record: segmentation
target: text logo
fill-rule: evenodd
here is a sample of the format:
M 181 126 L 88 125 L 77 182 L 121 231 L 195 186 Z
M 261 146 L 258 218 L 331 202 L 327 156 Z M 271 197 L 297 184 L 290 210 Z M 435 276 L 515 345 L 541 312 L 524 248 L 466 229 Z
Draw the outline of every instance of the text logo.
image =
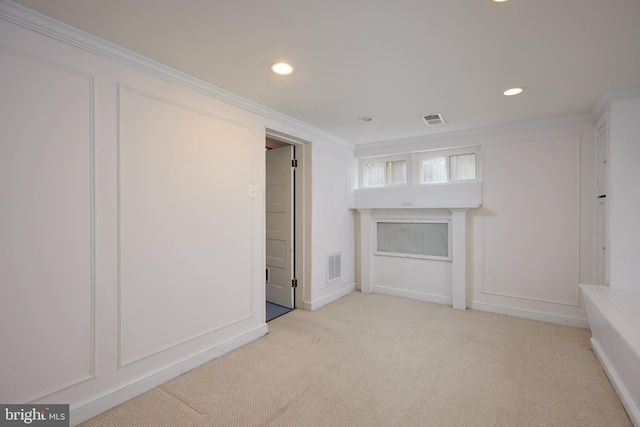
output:
M 60 427 L 69 427 L 69 405 L 65 404 L 36 405 L 30 404 L 11 404 L 7 405 L 0 405 L 0 427 L 11 426 Z

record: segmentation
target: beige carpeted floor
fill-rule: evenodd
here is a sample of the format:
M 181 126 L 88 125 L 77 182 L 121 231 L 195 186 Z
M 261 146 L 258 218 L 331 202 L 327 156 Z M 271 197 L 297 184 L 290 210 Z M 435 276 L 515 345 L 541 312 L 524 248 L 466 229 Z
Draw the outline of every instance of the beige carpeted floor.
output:
M 269 323 L 269 335 L 189 372 L 82 424 L 86 427 L 109 426 L 127 427 L 234 426 L 631 426 L 630 421 L 599 363 L 590 348 L 590 330 L 544 323 L 471 310 L 461 311 L 445 306 L 383 295 L 353 293 L 314 312 L 296 310 Z

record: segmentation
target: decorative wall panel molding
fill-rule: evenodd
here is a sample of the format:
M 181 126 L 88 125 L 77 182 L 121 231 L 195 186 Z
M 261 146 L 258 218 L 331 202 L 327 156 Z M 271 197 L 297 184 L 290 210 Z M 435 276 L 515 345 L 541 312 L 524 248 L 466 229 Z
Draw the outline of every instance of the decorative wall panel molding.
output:
M 0 376 L 3 380 L 0 396 L 2 402 L 26 402 L 41 398 L 85 381 L 94 377 L 95 303 L 95 266 L 94 169 L 94 83 L 93 78 L 53 62 L 14 50 L 0 49 L 0 91 L 2 98 L 0 105 L 0 214 L 0 281 L 3 285 L 3 296 L 0 300 L 0 334 L 5 341 Z
M 484 231 L 483 245 L 484 273 L 482 294 L 486 294 L 573 306 L 579 306 L 580 224 L 580 135 L 538 141 L 534 143 L 520 142 L 488 146 L 484 147 L 484 193 L 482 210 Z
M 119 367 L 125 366 L 246 319 L 252 317 L 252 259 L 237 256 L 254 243 L 253 230 L 246 226 L 252 219 L 251 199 L 247 193 L 251 179 L 236 162 L 251 164 L 252 132 L 249 128 L 181 104 L 129 88 L 120 87 L 119 170 L 119 308 L 120 318 L 119 343 Z M 172 313 L 182 313 L 177 319 Z

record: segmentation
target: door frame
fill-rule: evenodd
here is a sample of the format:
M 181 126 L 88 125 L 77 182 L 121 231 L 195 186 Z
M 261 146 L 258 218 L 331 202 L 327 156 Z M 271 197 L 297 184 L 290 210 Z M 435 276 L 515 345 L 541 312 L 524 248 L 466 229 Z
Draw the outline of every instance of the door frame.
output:
M 308 309 L 308 304 L 304 303 L 310 300 L 310 290 L 308 285 L 310 276 L 311 220 L 311 168 L 307 166 L 311 157 L 311 147 L 309 142 L 272 129 L 265 128 L 265 137 L 295 146 L 295 158 L 298 162 L 295 170 L 294 187 L 294 246 L 295 250 L 294 257 L 294 267 L 297 284 L 294 294 L 294 305 L 296 309 Z M 263 229 L 264 236 L 267 229 Z

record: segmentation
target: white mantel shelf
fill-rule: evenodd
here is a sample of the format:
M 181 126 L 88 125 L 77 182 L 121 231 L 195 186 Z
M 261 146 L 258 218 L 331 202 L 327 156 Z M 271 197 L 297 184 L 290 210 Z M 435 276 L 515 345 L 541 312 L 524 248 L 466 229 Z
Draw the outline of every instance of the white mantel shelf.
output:
M 478 208 L 482 205 L 457 205 L 448 204 L 444 205 L 412 205 L 390 206 L 386 206 L 382 207 L 378 205 L 370 206 L 351 206 L 350 209 L 355 210 L 361 211 L 366 210 L 383 210 L 390 209 L 388 210 L 403 209 L 471 209 Z
M 480 206 L 482 201 L 482 186 L 480 182 L 462 182 L 462 183 L 396 187 L 363 189 L 354 190 L 354 209 L 436 209 L 461 208 L 476 208 Z
M 373 263 L 374 224 L 373 213 L 378 210 L 417 209 L 447 209 L 451 212 L 452 220 L 452 306 L 457 309 L 466 309 L 466 214 L 467 210 L 480 207 L 482 198 L 481 183 L 476 182 L 431 186 L 385 188 L 356 190 L 354 195 L 355 205 L 352 209 L 358 210 L 360 214 L 360 252 L 361 274 L 361 293 L 372 293 L 375 281 Z

